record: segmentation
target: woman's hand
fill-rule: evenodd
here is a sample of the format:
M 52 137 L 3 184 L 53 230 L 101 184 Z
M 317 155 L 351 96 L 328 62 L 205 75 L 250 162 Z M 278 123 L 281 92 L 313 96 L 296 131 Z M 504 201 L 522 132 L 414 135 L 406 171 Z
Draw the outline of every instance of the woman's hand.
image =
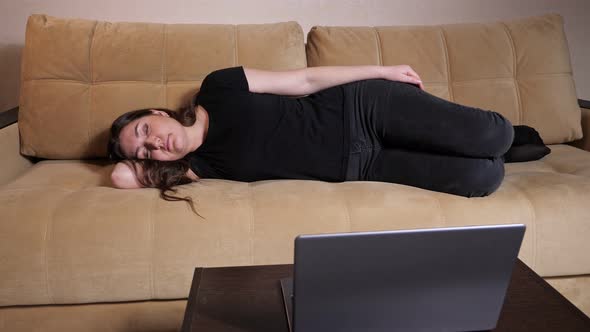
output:
M 121 189 L 130 189 L 141 188 L 143 187 L 138 180 L 138 174 L 133 166 L 131 161 L 121 161 L 116 164 L 111 174 L 111 180 L 114 187 Z
M 408 65 L 399 65 L 397 66 L 383 66 L 383 78 L 388 80 L 397 81 L 418 85 L 424 91 L 424 87 L 420 78 L 418 74 Z

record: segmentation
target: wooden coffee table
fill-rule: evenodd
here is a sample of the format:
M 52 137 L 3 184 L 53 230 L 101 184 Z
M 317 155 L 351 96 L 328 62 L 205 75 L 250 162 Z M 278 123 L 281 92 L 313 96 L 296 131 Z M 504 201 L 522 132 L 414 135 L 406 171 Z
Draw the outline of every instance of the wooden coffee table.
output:
M 283 331 L 287 332 L 288 328 L 279 280 L 286 277 L 292 277 L 293 265 L 269 265 L 267 266 L 254 266 L 211 268 L 196 268 L 195 271 L 182 327 L 182 332 L 197 331 L 213 331 L 217 332 L 230 331 Z M 562 332 L 573 331 L 590 331 L 590 318 L 582 312 L 521 261 L 517 260 L 497 327 L 494 331 L 558 331 Z

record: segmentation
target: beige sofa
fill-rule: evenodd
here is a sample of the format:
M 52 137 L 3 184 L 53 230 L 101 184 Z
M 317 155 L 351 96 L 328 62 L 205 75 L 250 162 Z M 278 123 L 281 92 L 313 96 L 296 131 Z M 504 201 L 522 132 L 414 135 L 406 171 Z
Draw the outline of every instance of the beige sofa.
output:
M 255 25 L 173 25 L 138 23 L 111 23 L 33 15 L 28 20 L 23 58 L 19 122 L 0 130 L 2 182 L 0 191 L 0 331 L 176 331 L 180 327 L 194 267 L 292 263 L 294 237 L 299 234 L 508 223 L 523 223 L 528 226 L 519 257 L 589 315 L 590 311 L 590 110 L 578 107 L 562 18 L 555 14 L 502 22 L 409 27 L 313 27 L 306 42 L 301 27 L 295 22 Z M 205 180 L 180 187 L 179 194 L 191 194 L 205 220 L 196 217 L 183 202 L 163 202 L 155 189 L 121 190 L 111 188 L 108 176 L 113 166 L 105 161 L 107 130 L 114 117 L 128 110 L 149 107 L 179 108 L 196 91 L 205 75 L 214 69 L 238 65 L 275 70 L 322 65 L 350 65 L 354 64 L 409 64 L 420 74 L 428 91 L 443 98 L 500 112 L 516 124 L 526 124 L 537 128 L 553 153 L 538 161 L 506 165 L 506 178 L 497 192 L 485 198 L 466 198 L 395 184 L 372 182 L 331 183 L 288 180 L 245 183 L 220 180 Z

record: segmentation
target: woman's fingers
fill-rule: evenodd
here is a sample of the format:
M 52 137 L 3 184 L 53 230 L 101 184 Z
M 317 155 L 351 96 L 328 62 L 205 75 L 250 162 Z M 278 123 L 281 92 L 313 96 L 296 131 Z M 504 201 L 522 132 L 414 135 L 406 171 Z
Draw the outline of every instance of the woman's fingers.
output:
M 424 87 L 421 80 L 418 78 L 417 77 L 406 74 L 405 74 L 401 77 L 403 77 L 402 81 L 405 82 L 417 85 L 418 85 L 423 91 Z
M 406 71 L 405 74 L 412 77 L 416 78 L 417 80 L 421 80 L 419 76 L 412 68 L 408 66 Z
M 396 66 L 392 66 L 388 68 L 388 73 L 387 77 L 392 80 L 417 85 L 420 89 L 424 90 L 424 86 L 419 75 L 408 65 L 400 65 Z
M 409 73 L 413 76 L 419 79 L 420 79 L 419 75 L 410 67 L 409 69 Z
M 413 79 L 413 82 L 411 82 L 419 85 L 420 89 L 424 90 L 424 87 L 420 77 L 419 76 L 410 66 L 407 66 L 407 68 L 406 75 L 407 75 Z

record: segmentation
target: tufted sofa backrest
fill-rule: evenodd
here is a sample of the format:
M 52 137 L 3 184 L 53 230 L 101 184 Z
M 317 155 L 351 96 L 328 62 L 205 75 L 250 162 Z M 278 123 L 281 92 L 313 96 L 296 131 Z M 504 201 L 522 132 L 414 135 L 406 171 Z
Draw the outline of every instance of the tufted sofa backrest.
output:
M 21 152 L 26 155 L 54 159 L 77 159 L 105 157 L 108 128 L 117 116 L 129 110 L 151 107 L 179 108 L 197 91 L 203 78 L 210 72 L 219 68 L 241 65 L 265 69 L 281 70 L 323 65 L 381 64 L 385 65 L 408 64 L 420 73 L 428 91 L 438 96 L 455 102 L 497 111 L 505 115 L 515 124 L 525 124 L 538 129 L 547 144 L 568 142 L 582 137 L 580 114 L 573 80 L 568 47 L 561 15 L 551 15 L 501 22 L 427 26 L 350 27 L 315 27 L 309 32 L 306 50 L 302 28 L 296 22 L 250 25 L 115 23 L 75 19 L 62 19 L 44 15 L 29 16 L 22 62 L 19 125 L 21 137 Z
M 506 116 L 514 125 L 523 124 L 537 128 L 547 144 L 568 142 L 582 137 L 581 114 L 577 101 L 567 41 L 564 33 L 562 17 L 555 13 L 541 16 L 501 22 L 423 26 L 343 27 L 315 26 L 308 34 L 306 50 L 308 66 L 376 64 L 387 65 L 408 64 L 419 73 L 427 91 L 442 98 L 459 103 L 496 111 Z
M 123 23 L 115 23 L 76 19 L 64 19 L 43 15 L 33 15 L 28 18 L 21 70 L 21 87 L 19 121 L 22 154 L 53 159 L 80 159 L 106 156 L 106 144 L 110 125 L 117 116 L 130 110 L 151 107 L 179 108 L 196 92 L 205 76 L 215 69 L 240 65 L 266 69 L 282 70 L 306 67 L 306 62 L 303 31 L 298 23 L 290 22 L 271 24 L 245 25 Z

